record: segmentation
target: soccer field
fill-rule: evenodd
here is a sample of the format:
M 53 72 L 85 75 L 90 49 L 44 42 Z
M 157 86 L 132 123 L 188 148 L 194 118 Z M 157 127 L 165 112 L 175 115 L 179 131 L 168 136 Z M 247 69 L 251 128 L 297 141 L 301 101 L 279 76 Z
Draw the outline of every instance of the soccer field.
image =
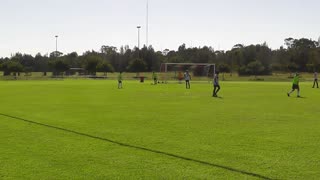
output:
M 133 81 L 124 81 L 124 89 L 118 90 L 116 81 L 94 80 L 64 80 L 59 81 L 1 81 L 0 127 L 0 179 L 261 179 L 320 179 L 320 114 L 319 110 L 320 90 L 311 88 L 311 83 L 301 83 L 301 98 L 296 98 L 296 91 L 289 99 L 285 93 L 291 89 L 291 82 L 222 82 L 219 95 L 223 98 L 212 98 L 212 85 L 204 83 L 191 84 L 191 90 L 186 90 L 183 84 L 168 84 L 150 85 L 151 81 L 143 84 Z

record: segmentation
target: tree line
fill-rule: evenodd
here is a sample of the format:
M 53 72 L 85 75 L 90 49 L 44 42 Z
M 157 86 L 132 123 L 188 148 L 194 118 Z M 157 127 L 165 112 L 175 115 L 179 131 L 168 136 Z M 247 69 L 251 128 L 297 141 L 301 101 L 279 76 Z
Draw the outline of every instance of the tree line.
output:
M 246 46 L 241 44 L 236 44 L 230 51 L 218 51 L 208 46 L 187 48 L 183 43 L 176 51 L 167 49 L 163 51 L 157 51 L 151 46 L 140 49 L 136 48 L 130 49 L 128 45 L 118 48 L 111 46 L 102 46 L 100 51 L 88 51 L 79 56 L 76 52 L 65 54 L 55 51 L 48 55 L 42 55 L 39 53 L 34 56 L 26 54 L 18 53 L 10 57 L 0 58 L 0 70 L 4 72 L 4 75 L 10 75 L 23 72 L 27 74 L 33 72 L 53 72 L 54 75 L 60 75 L 68 73 L 73 68 L 83 69 L 87 75 L 96 75 L 97 72 L 144 72 L 159 71 L 161 63 L 215 63 L 219 72 L 236 72 L 240 75 L 267 75 L 273 72 L 312 72 L 320 70 L 320 46 L 319 42 L 309 39 L 303 38 L 300 39 L 288 38 L 284 40 L 284 45 L 273 51 L 266 43 Z

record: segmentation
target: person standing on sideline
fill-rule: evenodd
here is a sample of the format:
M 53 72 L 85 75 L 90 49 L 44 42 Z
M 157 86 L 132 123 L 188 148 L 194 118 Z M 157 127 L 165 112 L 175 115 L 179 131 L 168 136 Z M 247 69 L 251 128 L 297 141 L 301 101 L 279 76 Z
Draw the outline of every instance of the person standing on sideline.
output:
M 122 89 L 122 83 L 123 77 L 122 76 L 122 72 L 120 72 L 118 76 L 118 89 Z
M 318 81 L 318 73 L 316 72 L 314 72 L 314 82 L 313 87 L 314 89 L 316 84 L 318 89 L 319 88 Z
M 185 74 L 184 72 L 184 76 L 186 83 L 186 89 L 190 89 L 190 83 L 191 77 L 188 70 L 186 70 Z
M 219 76 L 219 72 L 216 72 L 214 76 L 213 82 L 214 88 L 213 93 L 213 97 L 218 97 L 218 92 L 220 91 Z
M 158 81 L 157 74 L 154 72 L 153 71 L 152 78 L 154 81 L 154 85 L 157 85 Z
M 292 92 L 293 93 L 296 89 L 297 91 L 297 97 L 300 97 L 300 93 L 299 82 L 299 75 L 300 74 L 296 73 L 293 79 L 293 81 L 292 90 L 288 93 L 287 94 L 289 98 Z

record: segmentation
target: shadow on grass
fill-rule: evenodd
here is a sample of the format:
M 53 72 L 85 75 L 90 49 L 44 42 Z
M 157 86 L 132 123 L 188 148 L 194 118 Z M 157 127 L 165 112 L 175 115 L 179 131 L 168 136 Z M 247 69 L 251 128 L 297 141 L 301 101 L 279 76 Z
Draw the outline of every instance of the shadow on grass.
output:
M 290 98 L 303 99 L 307 99 L 307 97 L 301 97 L 303 96 L 298 97 L 294 96 L 290 96 L 292 97 L 288 97 Z
M 0 113 L 0 116 L 6 117 L 17 120 L 44 127 L 45 127 L 62 131 L 82 136 L 111 143 L 121 146 L 133 149 L 145 151 L 158 154 L 167 156 L 182 160 L 198 163 L 200 164 L 222 169 L 236 173 L 258 178 L 271 180 L 271 178 L 258 174 L 249 172 L 226 166 L 208 162 L 200 160 L 193 159 L 191 158 L 178 155 L 170 153 L 157 150 L 149 149 L 149 148 L 132 145 L 105 138 L 79 132 L 76 131 L 63 128 L 45 124 L 26 119 L 13 116 Z

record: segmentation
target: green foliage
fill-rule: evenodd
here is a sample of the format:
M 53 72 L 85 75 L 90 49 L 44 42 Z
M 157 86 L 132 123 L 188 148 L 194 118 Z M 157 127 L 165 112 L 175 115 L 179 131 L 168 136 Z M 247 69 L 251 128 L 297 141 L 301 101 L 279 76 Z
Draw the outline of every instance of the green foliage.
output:
M 292 62 L 290 63 L 289 63 L 287 67 L 290 72 L 295 72 L 299 70 L 299 67 L 296 63 Z
M 224 63 L 223 64 L 219 64 L 217 68 L 218 71 L 222 73 L 227 73 L 231 72 L 231 69 L 229 65 Z
M 271 64 L 271 67 L 272 71 L 282 71 L 283 70 L 283 66 L 279 63 L 275 63 Z
M 88 71 L 90 75 L 96 75 L 96 73 L 98 69 L 98 65 L 103 63 L 103 58 L 101 56 L 97 55 L 89 55 L 85 56 L 84 60 L 85 66 L 84 66 L 87 71 Z
M 251 62 L 247 65 L 246 66 L 242 66 L 239 70 L 239 74 L 242 75 L 253 75 L 257 76 L 258 75 L 262 75 L 265 69 L 265 68 L 260 61 L 253 61 Z
M 32 67 L 25 67 L 24 70 L 25 73 L 28 74 L 32 73 L 33 71 Z
M 49 70 L 49 64 L 53 61 L 62 58 L 69 67 L 75 68 L 86 67 L 90 74 L 95 74 L 97 70 L 97 65 L 102 61 L 108 62 L 114 67 L 114 71 L 125 71 L 137 59 L 141 59 L 145 65 L 144 71 L 150 72 L 159 70 L 161 63 L 207 63 L 224 64 L 229 66 L 231 71 L 238 71 L 242 74 L 251 74 L 252 71 L 247 71 L 247 66 L 253 61 L 259 61 L 264 66 L 263 75 L 271 74 L 272 70 L 279 71 L 292 71 L 291 64 L 296 64 L 296 71 L 310 71 L 310 65 L 313 64 L 316 70 L 320 63 L 320 48 L 318 42 L 310 39 L 302 38 L 301 39 L 287 38 L 285 41 L 285 47 L 273 50 L 268 47 L 267 43 L 251 45 L 236 44 L 230 51 L 214 50 L 211 46 L 195 47 L 189 47 L 185 44 L 180 45 L 177 51 L 166 49 L 163 52 L 157 51 L 151 46 L 140 49 L 136 47 L 130 50 L 129 46 L 123 46 L 119 48 L 112 46 L 103 45 L 100 49 L 100 52 L 92 51 L 86 51 L 83 55 L 79 55 L 75 52 L 64 55 L 60 52 L 54 52 L 44 55 L 38 54 L 34 57 L 30 55 L 18 53 L 9 58 L 4 59 L 18 62 L 24 67 L 32 67 L 33 71 L 40 72 L 45 72 Z M 131 68 L 130 71 L 141 71 L 141 69 L 136 70 Z M 0 64 L 5 60 L 0 58 Z
M 127 71 L 134 72 L 144 72 L 146 70 L 147 66 L 145 62 L 141 59 L 134 59 L 129 65 L 127 69 L 129 70 Z
M 97 66 L 97 70 L 101 72 L 105 72 L 105 73 L 109 72 L 113 72 L 115 71 L 113 67 L 110 63 L 103 61 L 105 62 L 100 62 Z
M 53 51 L 55 52 L 50 53 L 50 58 L 57 58 L 62 56 L 63 54 L 64 53 L 57 51 Z
M 52 60 L 51 59 L 49 66 L 50 64 L 50 66 L 53 70 L 53 75 L 62 75 L 60 74 L 68 70 L 69 70 L 70 67 L 69 66 L 63 58 L 58 58 L 60 59 Z
M 21 63 L 14 61 L 11 60 L 9 61 L 4 62 L 1 66 L 1 70 L 4 71 L 4 75 L 6 76 L 11 74 L 12 73 L 18 73 L 23 71 L 23 65 L 22 67 Z
M 217 67 L 217 71 L 221 73 L 222 73 L 223 77 L 222 75 L 222 80 L 225 80 L 225 73 L 227 73 L 231 72 L 231 69 L 229 65 L 225 63 L 221 63 L 223 64 L 219 64 Z
M 308 64 L 306 65 L 307 69 L 307 72 L 318 72 L 319 70 L 319 64 Z
M 256 61 L 249 63 L 247 66 L 247 71 L 249 74 L 258 75 L 262 73 L 265 69 L 265 68 L 260 61 Z

